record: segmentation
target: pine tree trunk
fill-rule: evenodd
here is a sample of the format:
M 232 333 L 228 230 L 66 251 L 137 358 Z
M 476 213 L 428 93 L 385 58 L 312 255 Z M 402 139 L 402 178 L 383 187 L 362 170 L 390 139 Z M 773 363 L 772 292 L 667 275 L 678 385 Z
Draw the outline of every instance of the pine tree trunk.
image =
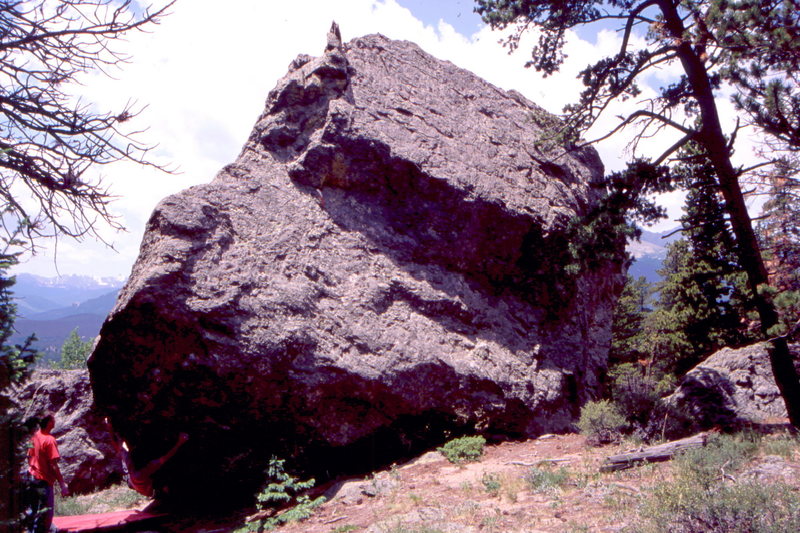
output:
M 699 106 L 701 119 L 701 129 L 696 140 L 705 149 L 717 175 L 718 183 L 724 197 L 732 229 L 737 241 L 736 251 L 738 259 L 748 278 L 748 283 L 761 323 L 761 331 L 765 337 L 771 336 L 771 328 L 778 324 L 778 314 L 770 294 L 762 289 L 768 285 L 768 275 L 736 172 L 730 159 L 730 151 L 721 126 L 712 88 L 705 65 L 695 52 L 690 42 L 683 38 L 685 29 L 674 1 L 670 0 L 660 0 L 658 4 L 662 11 L 666 28 L 677 44 L 677 52 Z M 785 402 L 790 421 L 793 426 L 800 428 L 800 383 L 786 339 L 778 339 L 771 342 L 768 349 L 773 373 L 779 390 Z

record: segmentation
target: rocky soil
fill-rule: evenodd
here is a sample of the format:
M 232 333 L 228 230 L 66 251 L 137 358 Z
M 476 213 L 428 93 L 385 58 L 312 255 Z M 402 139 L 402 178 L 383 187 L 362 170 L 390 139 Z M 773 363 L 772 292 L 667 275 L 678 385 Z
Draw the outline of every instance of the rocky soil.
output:
M 485 532 L 505 533 L 566 532 L 619 532 L 637 524 L 639 505 L 655 483 L 671 479 L 674 462 L 653 464 L 613 473 L 598 473 L 605 457 L 633 449 L 633 442 L 597 447 L 588 446 L 583 435 L 567 434 L 487 446 L 480 461 L 459 466 L 451 463 L 438 452 L 429 452 L 406 464 L 398 465 L 364 478 L 343 480 L 317 488 L 331 498 L 307 520 L 283 526 L 275 530 L 285 533 L 343 533 L 349 531 L 371 533 L 462 533 Z M 792 454 L 789 458 L 759 452 L 745 470 L 765 482 L 782 481 L 800 489 L 800 447 L 795 439 Z M 206 533 L 232 531 L 241 525 L 244 515 L 219 519 L 180 518 L 164 525 L 164 531 Z M 563 485 L 534 491 L 527 479 L 533 468 L 558 472 L 563 468 L 567 478 Z M 782 419 L 764 441 L 786 437 L 786 425 Z

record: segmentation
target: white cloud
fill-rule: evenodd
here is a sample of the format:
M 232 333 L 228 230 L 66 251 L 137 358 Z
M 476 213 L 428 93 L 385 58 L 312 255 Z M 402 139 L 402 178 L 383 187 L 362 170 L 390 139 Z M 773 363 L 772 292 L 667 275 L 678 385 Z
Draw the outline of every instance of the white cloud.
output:
M 518 52 L 510 56 L 498 42 L 502 36 L 486 27 L 471 36 L 462 36 L 443 20 L 435 28 L 420 21 L 393 0 L 375 0 L 271 2 L 260 0 L 231 0 L 222 8 L 217 0 L 181 0 L 174 6 L 171 14 L 149 33 L 131 35 L 123 50 L 133 58 L 109 79 L 97 73 L 86 77 L 81 92 L 86 101 L 96 102 L 98 109 L 119 112 L 130 97 L 146 107 L 132 125 L 149 128 L 141 138 L 159 147 L 153 153 L 160 162 L 177 165 L 182 172 L 173 176 L 130 164 L 119 164 L 101 169 L 114 194 L 119 197 L 112 207 L 129 231 L 119 234 L 104 230 L 103 236 L 119 250 L 119 254 L 91 241 L 78 243 L 61 239 L 58 250 L 59 272 L 105 276 L 126 276 L 135 257 L 147 218 L 158 201 L 189 186 L 210 181 L 221 167 L 234 160 L 262 109 L 266 97 L 296 54 L 320 55 L 332 20 L 338 21 L 345 41 L 369 33 L 382 33 L 391 38 L 414 41 L 431 54 L 473 71 L 502 88 L 517 90 L 550 111 L 560 112 L 565 103 L 576 100 L 581 88 L 576 76 L 586 63 L 617 51 L 620 43 L 617 33 L 600 31 L 594 44 L 572 35 L 565 49 L 570 58 L 561 71 L 546 79 L 532 69 L 523 68 L 536 39 L 532 31 L 524 36 Z M 620 168 L 626 140 L 621 137 L 598 145 L 608 169 Z M 40 255 L 18 269 L 45 275 L 56 275 L 50 246 Z M 598 129 L 613 123 L 604 118 Z

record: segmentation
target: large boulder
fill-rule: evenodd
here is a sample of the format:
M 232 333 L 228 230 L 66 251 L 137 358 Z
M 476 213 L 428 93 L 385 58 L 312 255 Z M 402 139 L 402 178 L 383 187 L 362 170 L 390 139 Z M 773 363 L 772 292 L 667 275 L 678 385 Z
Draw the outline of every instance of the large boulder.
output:
M 566 150 L 548 140 L 559 121 L 517 93 L 504 91 L 451 64 L 428 55 L 414 44 L 372 35 L 341 45 L 334 30 L 322 57 L 299 56 L 268 97 L 266 107 L 237 161 L 223 169 L 210 184 L 195 187 L 161 201 L 149 220 L 137 262 L 102 330 L 89 364 L 96 400 L 142 463 L 164 452 L 184 430 L 191 439 L 155 478 L 173 496 L 253 490 L 270 455 L 288 458 L 293 468 L 322 477 L 345 471 L 364 471 L 466 432 L 519 437 L 569 429 L 581 403 L 597 394 L 609 346 L 612 308 L 623 281 L 621 261 L 599 254 L 585 260 L 590 266 L 576 273 L 569 237 L 573 222 L 589 215 L 601 197 L 602 164 L 593 148 Z
M 59 464 L 71 493 L 89 493 L 121 481 L 123 474 L 121 460 L 113 446 L 107 426 L 94 409 L 88 372 L 84 370 L 36 370 L 25 383 L 15 388 L 12 395 L 19 417 L 24 421 L 33 418 L 39 418 L 47 413 L 55 414 L 56 424 L 53 433 L 57 441 L 61 458 Z
M 766 343 L 760 343 L 738 348 L 724 348 L 714 353 L 687 373 L 673 393 L 661 400 L 654 411 L 649 426 L 651 435 L 676 438 L 713 428 L 735 429 L 747 425 L 779 422 L 787 417 L 786 407 L 774 379 Z M 792 343 L 789 347 L 796 361 L 800 361 L 800 345 Z

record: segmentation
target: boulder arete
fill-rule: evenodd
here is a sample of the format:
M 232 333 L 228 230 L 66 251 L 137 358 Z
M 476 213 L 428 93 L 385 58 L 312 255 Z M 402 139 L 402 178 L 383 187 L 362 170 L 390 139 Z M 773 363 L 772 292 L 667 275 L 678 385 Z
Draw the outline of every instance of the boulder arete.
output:
M 272 92 L 241 155 L 211 182 L 164 199 L 151 216 L 132 275 L 105 323 L 89 364 L 96 401 L 142 462 L 162 454 L 184 430 L 191 439 L 155 479 L 171 495 L 253 491 L 271 454 L 288 459 L 293 468 L 318 477 L 370 469 L 464 433 L 523 437 L 570 428 L 580 404 L 598 392 L 598 374 L 605 368 L 613 303 L 623 281 L 621 262 L 594 257 L 591 268 L 572 274 L 567 228 L 597 206 L 602 166 L 593 148 L 566 151 L 546 140 L 556 119 L 517 93 L 504 91 L 451 64 L 432 57 L 413 44 L 371 35 L 342 45 L 333 31 L 322 57 L 299 56 Z

